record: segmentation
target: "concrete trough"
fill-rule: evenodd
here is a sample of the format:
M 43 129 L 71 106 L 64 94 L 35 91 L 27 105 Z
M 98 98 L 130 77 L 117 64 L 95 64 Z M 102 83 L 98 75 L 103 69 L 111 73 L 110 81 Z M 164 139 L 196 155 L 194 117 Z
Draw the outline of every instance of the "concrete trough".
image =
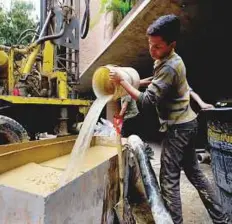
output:
M 92 139 L 91 146 L 87 151 L 78 176 L 73 180 L 61 188 L 57 188 L 58 181 L 69 160 L 69 156 L 76 137 L 74 136 L 42 141 L 4 146 L 0 146 L 0 176 L 0 224 L 23 224 L 27 223 L 34 224 L 55 224 L 64 223 L 68 224 L 87 223 L 102 223 L 102 219 L 106 223 L 111 223 L 114 219 L 113 207 L 117 201 L 118 179 L 118 164 L 116 143 L 113 139 L 102 137 L 95 137 Z

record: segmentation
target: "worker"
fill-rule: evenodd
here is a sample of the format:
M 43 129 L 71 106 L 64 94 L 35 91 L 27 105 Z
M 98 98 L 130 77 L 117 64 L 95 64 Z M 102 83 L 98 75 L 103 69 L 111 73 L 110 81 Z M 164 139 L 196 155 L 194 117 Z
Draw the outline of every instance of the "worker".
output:
M 121 98 L 121 109 L 119 115 L 119 116 L 123 118 L 123 120 L 121 132 L 122 137 L 127 137 L 133 134 L 139 135 L 139 131 L 137 126 L 139 121 L 139 115 L 138 117 L 139 112 L 136 101 L 133 99 L 132 99 L 130 95 L 126 95 Z
M 214 223 L 230 223 L 228 215 L 224 212 L 212 187 L 200 169 L 196 156 L 194 145 L 198 126 L 196 113 L 192 109 L 190 105 L 190 88 L 187 81 L 186 74 L 186 69 L 183 60 L 175 51 L 177 41 L 180 31 L 180 19 L 176 16 L 172 14 L 162 16 L 152 23 L 147 30 L 147 34 L 150 54 L 154 61 L 154 77 L 151 84 L 146 89 L 144 93 L 135 88 L 117 72 L 111 71 L 110 76 L 111 80 L 117 84 L 122 86 L 132 98 L 138 101 L 142 107 L 149 103 L 156 106 L 161 126 L 161 130 L 166 132 L 162 146 L 160 176 L 160 183 L 162 196 L 165 204 L 172 217 L 174 223 L 179 224 L 183 223 L 180 193 L 180 175 L 182 166 L 187 177 L 197 190 L 201 199 Z
M 140 136 L 143 129 L 142 128 L 141 118 L 139 115 L 139 110 L 136 101 L 129 94 L 127 95 L 122 97 L 120 101 L 121 105 L 121 109 L 119 115 L 119 116 L 123 118 L 122 128 L 121 133 L 122 137 L 128 137 L 133 134 L 139 135 Z M 190 95 L 193 100 L 197 102 L 201 110 L 205 110 L 214 108 L 214 106 L 203 101 L 199 95 L 190 88 Z M 140 86 L 146 86 L 151 83 L 151 78 L 153 78 L 154 77 L 149 77 L 149 78 L 141 80 L 140 81 Z
M 138 128 L 139 122 L 140 122 L 139 109 L 138 109 L 136 101 L 129 95 L 127 95 L 120 98 L 121 108 L 119 115 L 123 120 L 121 132 L 122 137 L 128 137 L 133 134 L 140 135 L 142 128 Z M 148 86 L 153 78 L 152 76 L 140 80 L 140 87 Z

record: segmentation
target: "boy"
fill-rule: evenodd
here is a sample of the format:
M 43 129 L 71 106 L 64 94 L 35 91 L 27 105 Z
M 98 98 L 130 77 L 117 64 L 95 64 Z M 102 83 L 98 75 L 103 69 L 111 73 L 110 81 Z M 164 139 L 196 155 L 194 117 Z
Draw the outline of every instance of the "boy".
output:
M 119 116 L 123 118 L 122 130 L 121 131 L 122 137 L 128 137 L 133 134 L 139 135 L 138 119 L 139 115 L 138 117 L 139 112 L 136 101 L 133 99 L 132 99 L 130 95 L 126 95 L 121 98 L 121 109 L 119 115 Z
M 123 137 L 128 137 L 133 134 L 141 135 L 140 134 L 141 130 L 142 131 L 140 126 L 139 123 L 140 119 L 139 112 L 136 101 L 129 95 L 128 95 L 121 97 L 121 109 L 119 115 L 119 116 L 123 118 L 123 121 L 121 133 Z M 141 80 L 140 81 L 140 87 L 145 86 L 147 87 L 150 84 L 153 77 L 149 77 Z
M 140 103 L 142 107 L 148 104 L 152 104 L 156 106 L 161 126 L 161 131 L 165 131 L 166 135 L 163 141 L 161 158 L 160 181 L 162 196 L 175 224 L 183 224 L 179 183 L 180 185 L 180 172 L 182 167 L 187 177 L 197 190 L 210 216 L 214 223 L 230 223 L 229 219 L 222 209 L 212 188 L 200 169 L 196 157 L 194 145 L 195 139 L 197 132 L 197 116 L 190 106 L 190 89 L 186 77 L 186 71 L 185 66 L 180 56 L 175 53 L 176 40 L 180 32 L 180 22 L 177 16 L 173 15 L 166 15 L 160 17 L 149 26 L 147 30 L 147 34 L 148 38 L 150 55 L 155 60 L 154 65 L 154 78 L 144 93 L 142 93 L 131 85 L 119 74 L 111 72 L 111 80 L 120 85 L 136 100 Z

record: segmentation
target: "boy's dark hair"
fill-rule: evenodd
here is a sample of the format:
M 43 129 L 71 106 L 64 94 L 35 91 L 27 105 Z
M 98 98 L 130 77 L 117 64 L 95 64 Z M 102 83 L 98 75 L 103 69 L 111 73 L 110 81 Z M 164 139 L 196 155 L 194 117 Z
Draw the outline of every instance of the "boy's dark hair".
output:
M 165 15 L 160 17 L 156 20 L 148 27 L 147 31 L 147 35 L 154 36 L 161 36 L 163 40 L 169 44 L 174 41 L 176 41 L 180 33 L 180 22 L 179 18 L 175 15 L 173 14 L 169 14 L 171 15 Z

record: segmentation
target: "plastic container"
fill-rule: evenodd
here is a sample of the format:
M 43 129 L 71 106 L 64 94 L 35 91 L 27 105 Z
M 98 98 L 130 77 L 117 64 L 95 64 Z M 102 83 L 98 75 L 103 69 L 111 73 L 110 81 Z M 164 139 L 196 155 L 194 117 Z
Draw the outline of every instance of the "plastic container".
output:
M 211 163 L 213 174 L 215 181 L 217 189 L 217 193 L 223 207 L 227 212 L 232 220 L 232 208 L 231 210 L 232 202 L 232 108 L 217 108 L 207 112 L 208 140 L 211 156 Z
M 117 100 L 119 98 L 127 94 L 127 93 L 120 85 L 116 85 L 116 84 L 110 81 L 110 71 L 114 71 L 118 73 L 122 74 L 123 78 L 128 81 L 131 85 L 137 89 L 139 88 L 139 84 L 140 78 L 138 72 L 134 69 L 130 67 L 121 67 L 113 65 L 106 65 L 98 68 L 94 73 L 92 81 L 92 87 L 95 94 L 98 98 L 105 95 L 109 95 L 113 94 L 113 100 Z

